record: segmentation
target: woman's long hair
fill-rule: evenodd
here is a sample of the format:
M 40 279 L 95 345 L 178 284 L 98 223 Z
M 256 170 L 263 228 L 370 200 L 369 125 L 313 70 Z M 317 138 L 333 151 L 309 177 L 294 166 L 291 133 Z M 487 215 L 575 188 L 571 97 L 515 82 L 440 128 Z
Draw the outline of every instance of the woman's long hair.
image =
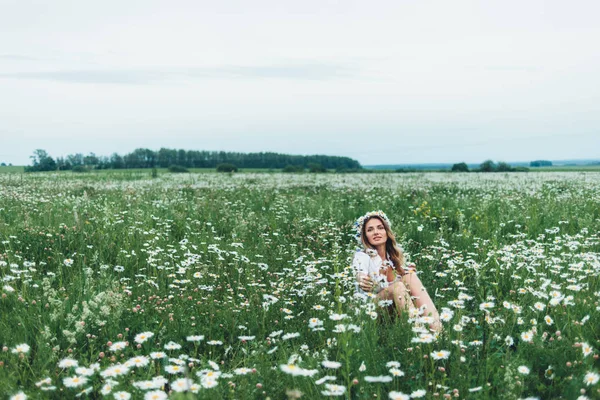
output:
M 366 225 L 369 220 L 374 218 L 379 220 L 383 225 L 386 232 L 387 237 L 386 246 L 386 251 L 390 258 L 397 272 L 401 275 L 405 274 L 404 266 L 405 260 L 403 252 L 397 244 L 395 236 L 387 222 L 376 216 L 374 216 L 367 219 L 363 222 L 361 233 L 361 241 L 365 248 L 374 248 L 368 241 L 366 234 Z

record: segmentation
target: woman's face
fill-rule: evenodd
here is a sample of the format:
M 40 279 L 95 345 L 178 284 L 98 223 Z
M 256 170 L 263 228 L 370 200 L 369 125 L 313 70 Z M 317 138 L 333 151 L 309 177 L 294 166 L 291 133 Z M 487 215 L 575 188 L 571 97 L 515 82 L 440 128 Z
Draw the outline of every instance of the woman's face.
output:
M 369 244 L 375 247 L 382 244 L 386 243 L 388 238 L 383 222 L 378 218 L 373 218 L 369 219 L 366 223 L 365 228 L 365 233 L 367 240 Z

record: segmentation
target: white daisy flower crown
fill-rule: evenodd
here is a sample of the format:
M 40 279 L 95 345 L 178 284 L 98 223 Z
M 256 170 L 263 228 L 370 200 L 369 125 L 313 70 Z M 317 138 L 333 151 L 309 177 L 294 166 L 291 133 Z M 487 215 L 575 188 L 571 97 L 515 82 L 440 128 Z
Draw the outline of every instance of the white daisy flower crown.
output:
M 376 210 L 378 211 L 373 211 L 369 212 L 362 216 L 357 219 L 352 228 L 355 230 L 355 239 L 362 245 L 361 235 L 364 223 L 368 220 L 373 217 L 379 217 L 387 223 L 388 227 L 391 227 L 391 223 L 389 219 L 385 213 L 380 210 Z

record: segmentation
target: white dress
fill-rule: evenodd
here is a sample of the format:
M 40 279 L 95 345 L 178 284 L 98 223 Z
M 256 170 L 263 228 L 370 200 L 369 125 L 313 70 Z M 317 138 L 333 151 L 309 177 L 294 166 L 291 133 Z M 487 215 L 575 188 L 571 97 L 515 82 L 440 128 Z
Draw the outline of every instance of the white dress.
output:
M 375 250 L 370 249 L 366 251 L 372 254 L 368 254 L 363 250 L 356 251 L 352 265 L 356 277 L 356 274 L 365 274 L 372 278 L 376 285 L 372 293 L 378 293 L 391 284 L 401 279 L 398 275 L 395 280 L 389 283 L 386 276 L 379 273 L 382 267 L 383 261 Z M 368 297 L 367 292 L 361 289 L 357 280 L 355 284 L 356 290 L 356 294 L 360 297 Z

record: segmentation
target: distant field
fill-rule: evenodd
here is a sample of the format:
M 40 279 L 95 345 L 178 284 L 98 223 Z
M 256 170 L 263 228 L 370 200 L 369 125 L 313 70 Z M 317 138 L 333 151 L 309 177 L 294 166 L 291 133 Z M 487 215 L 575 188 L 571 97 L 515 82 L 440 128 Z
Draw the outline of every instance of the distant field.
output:
M 554 172 L 561 171 L 573 172 L 580 171 L 600 171 L 600 165 L 574 165 L 572 166 L 562 166 L 540 167 L 531 167 L 530 170 L 533 171 L 541 171 L 539 172 L 548 171 Z
M 24 172 L 24 166 L 0 166 L 0 173 L 15 172 L 19 173 L 20 172 Z

